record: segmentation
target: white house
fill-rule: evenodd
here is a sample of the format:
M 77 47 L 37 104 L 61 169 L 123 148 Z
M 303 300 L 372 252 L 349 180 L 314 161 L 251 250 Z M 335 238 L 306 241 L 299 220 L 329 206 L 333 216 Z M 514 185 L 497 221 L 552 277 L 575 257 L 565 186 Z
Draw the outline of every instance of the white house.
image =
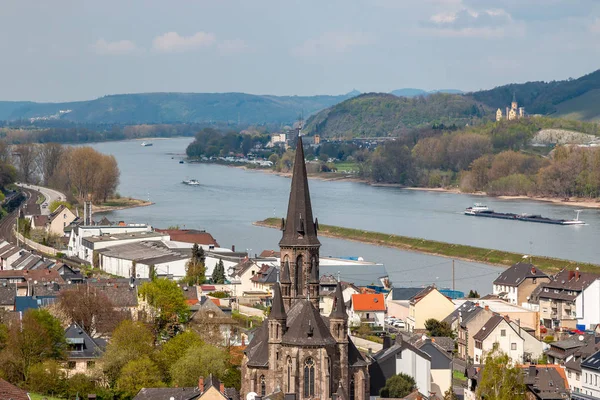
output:
M 335 288 L 338 280 L 331 275 L 322 275 L 320 278 L 320 289 L 319 308 L 322 315 L 328 316 L 332 311 L 335 293 Z M 354 284 L 346 282 L 340 282 L 342 287 L 342 294 L 345 304 L 351 300 L 352 295 L 360 293 L 359 289 Z
M 509 322 L 499 315 L 494 315 L 474 336 L 474 360 L 475 364 L 482 363 L 485 357 L 485 354 L 492 351 L 496 345 L 502 351 L 508 355 L 515 363 L 523 363 L 524 344 L 524 340 L 511 325 Z
M 353 294 L 351 297 L 351 306 L 349 310 L 349 321 L 352 326 L 358 326 L 362 323 L 366 323 L 372 326 L 383 327 L 386 311 L 385 300 L 383 294 L 371 294 L 366 293 L 362 294 Z
M 594 329 L 595 326 L 600 323 L 600 279 L 596 279 L 588 286 L 583 289 L 576 298 L 575 303 L 577 324 L 578 328 L 581 324 L 586 329 Z
M 587 358 L 581 363 L 582 376 L 581 387 L 581 393 L 598 398 L 600 398 L 600 350 Z

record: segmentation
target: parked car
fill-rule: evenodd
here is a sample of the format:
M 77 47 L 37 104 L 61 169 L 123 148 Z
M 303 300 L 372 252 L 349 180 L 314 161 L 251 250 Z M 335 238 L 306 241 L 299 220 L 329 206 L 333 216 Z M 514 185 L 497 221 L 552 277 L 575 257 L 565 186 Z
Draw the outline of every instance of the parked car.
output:
M 393 326 L 398 328 L 403 329 L 405 328 L 405 324 L 404 321 L 400 320 L 397 320 L 392 324 Z

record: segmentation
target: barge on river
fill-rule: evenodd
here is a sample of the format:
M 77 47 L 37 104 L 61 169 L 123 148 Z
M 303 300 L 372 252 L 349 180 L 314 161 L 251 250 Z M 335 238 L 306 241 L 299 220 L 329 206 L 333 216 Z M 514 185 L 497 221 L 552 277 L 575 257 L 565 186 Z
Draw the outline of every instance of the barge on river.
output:
M 560 225 L 583 225 L 586 223 L 578 218 L 581 210 L 576 210 L 577 216 L 575 220 L 555 219 L 544 217 L 540 215 L 530 214 L 502 213 L 496 212 L 481 204 L 476 203 L 474 206 L 466 208 L 463 214 L 470 216 L 503 219 L 516 221 L 533 222 Z

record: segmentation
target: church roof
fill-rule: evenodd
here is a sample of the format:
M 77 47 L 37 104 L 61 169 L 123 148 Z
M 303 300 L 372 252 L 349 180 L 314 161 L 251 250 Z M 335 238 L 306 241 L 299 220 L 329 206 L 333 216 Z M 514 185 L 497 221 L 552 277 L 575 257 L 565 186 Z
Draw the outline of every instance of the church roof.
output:
M 313 217 L 308 182 L 302 142 L 302 137 L 299 135 L 296 150 L 287 215 L 283 229 L 283 234 L 279 246 L 295 246 L 320 245 L 317 235 L 317 228 Z
M 348 350 L 348 362 L 349 366 L 356 367 L 361 366 L 365 366 L 368 364 L 367 363 L 360 352 L 354 344 L 352 340 L 349 337 Z
M 274 291 L 273 298 L 273 302 L 269 316 L 270 319 L 285 319 L 286 315 L 284 306 L 279 282 L 276 282 L 273 286 Z
M 287 328 L 282 341 L 284 344 L 297 345 L 315 345 L 319 346 L 335 344 L 336 343 L 329 330 L 324 319 L 308 299 L 298 299 L 288 311 Z
M 247 347 L 245 351 L 248 358 L 248 366 L 257 367 L 266 367 L 268 364 L 268 324 L 264 322 L 257 330 L 252 340 Z
M 281 274 L 280 281 L 283 283 L 291 283 L 290 275 L 289 262 L 287 261 L 286 260 L 283 264 L 282 272 Z
M 347 316 L 342 290 L 340 281 L 336 286 L 333 308 L 330 315 L 330 318 L 344 319 L 348 317 Z

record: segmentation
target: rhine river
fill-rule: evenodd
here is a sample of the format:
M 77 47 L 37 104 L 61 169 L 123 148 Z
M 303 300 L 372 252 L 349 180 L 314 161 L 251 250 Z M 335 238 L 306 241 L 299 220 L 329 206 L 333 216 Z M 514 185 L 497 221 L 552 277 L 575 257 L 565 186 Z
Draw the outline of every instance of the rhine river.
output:
M 600 210 L 587 209 L 580 215 L 589 225 L 574 227 L 468 217 L 462 214 L 463 209 L 475 202 L 482 202 L 497 211 L 540 214 L 547 217 L 572 219 L 576 216 L 573 207 L 526 200 L 507 200 L 469 195 L 409 190 L 391 187 L 377 187 L 355 182 L 310 180 L 313 213 L 322 223 L 523 253 L 541 255 L 588 262 L 599 263 Z M 252 255 L 266 249 L 278 249 L 279 230 L 253 226 L 252 222 L 273 216 L 285 216 L 289 194 L 290 179 L 273 174 L 209 164 L 179 164 L 192 138 L 152 140 L 153 146 L 144 148 L 138 140 L 92 144 L 96 150 L 116 156 L 121 173 L 118 192 L 122 195 L 151 200 L 155 205 L 112 212 L 108 214 L 109 219 L 150 224 L 158 228 L 178 225 L 182 228 L 205 229 L 213 235 L 222 247 L 236 246 L 237 250 L 248 250 Z M 321 238 L 321 256 L 347 257 L 360 256 L 366 260 L 384 264 L 394 286 L 421 286 L 434 283 L 442 287 L 451 287 L 452 260 L 445 258 L 330 238 Z M 455 270 L 456 289 L 464 291 L 475 289 L 482 293 L 491 292 L 491 283 L 503 268 L 457 260 Z M 372 270 L 341 270 L 342 278 L 361 284 L 376 282 L 387 271 L 376 268 Z M 186 179 L 198 179 L 202 186 L 188 186 L 181 183 Z M 322 273 L 338 273 L 322 268 Z

